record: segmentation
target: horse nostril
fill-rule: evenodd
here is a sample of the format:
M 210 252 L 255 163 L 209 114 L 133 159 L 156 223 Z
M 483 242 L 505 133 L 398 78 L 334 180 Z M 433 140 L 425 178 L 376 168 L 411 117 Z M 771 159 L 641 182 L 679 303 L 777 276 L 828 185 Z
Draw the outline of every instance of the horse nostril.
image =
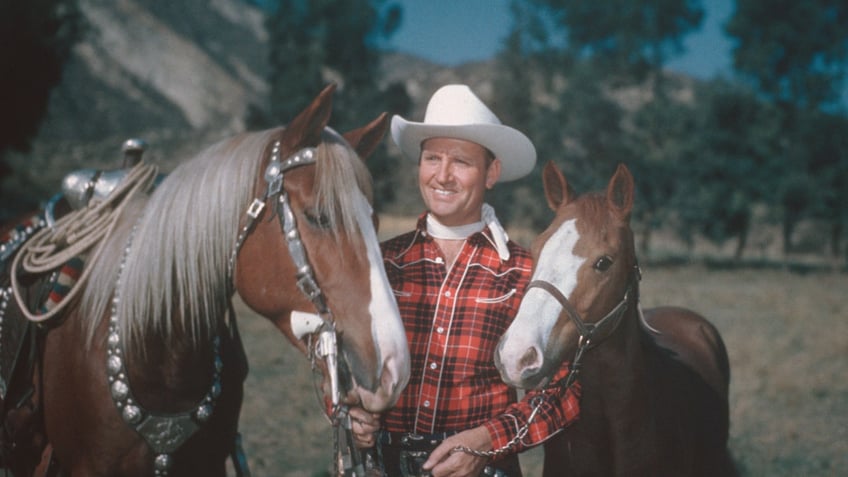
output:
M 528 349 L 524 354 L 519 361 L 519 369 L 524 370 L 529 368 L 538 367 L 538 358 L 539 354 L 536 347 L 534 346 Z

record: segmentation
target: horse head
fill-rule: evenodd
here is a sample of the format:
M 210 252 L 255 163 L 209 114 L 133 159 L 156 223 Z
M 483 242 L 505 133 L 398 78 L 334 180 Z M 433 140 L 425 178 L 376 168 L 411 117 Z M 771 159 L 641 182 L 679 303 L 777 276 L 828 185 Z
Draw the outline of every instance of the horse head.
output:
M 350 392 L 344 400 L 359 400 L 367 410 L 380 411 L 393 405 L 409 377 L 409 356 L 403 325 L 382 264 L 371 201 L 371 179 L 361 159 L 373 152 L 389 125 L 385 113 L 369 124 L 342 136 L 328 128 L 334 87 L 330 85 L 286 127 L 274 131 L 264 149 L 262 167 L 265 177 L 256 177 L 255 192 L 264 201 L 244 239 L 235 262 L 234 281 L 236 290 L 247 305 L 273 322 L 302 351 L 310 354 L 309 340 L 317 339 L 318 331 L 331 329 L 337 337 L 339 365 Z M 302 316 L 315 317 L 316 326 L 303 331 Z M 330 395 L 331 376 L 325 376 L 325 391 Z
M 572 358 L 581 344 L 586 346 L 604 339 L 614 331 L 626 307 L 629 290 L 635 286 L 636 263 L 632 232 L 629 225 L 634 186 L 633 178 L 625 165 L 619 165 L 604 193 L 593 193 L 577 196 L 560 170 L 551 162 L 543 170 L 544 189 L 548 205 L 556 213 L 553 222 L 533 243 L 532 249 L 535 265 L 532 279 L 514 320 L 500 341 L 495 359 L 503 380 L 510 385 L 523 388 L 542 387 L 548 383 L 564 360 Z

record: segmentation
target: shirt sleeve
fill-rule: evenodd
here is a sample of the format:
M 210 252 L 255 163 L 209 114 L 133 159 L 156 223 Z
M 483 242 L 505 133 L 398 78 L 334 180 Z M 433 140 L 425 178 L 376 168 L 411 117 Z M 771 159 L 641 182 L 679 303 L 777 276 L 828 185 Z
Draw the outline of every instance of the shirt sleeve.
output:
M 552 384 L 541 390 L 528 391 L 521 400 L 507 407 L 504 412 L 484 424 L 490 434 L 494 451 L 510 445 L 509 449 L 505 449 L 504 455 L 520 452 L 543 442 L 577 420 L 579 416 L 579 402 L 581 391 L 579 382 L 575 380 L 567 389 L 563 389 L 568 373 L 569 363 L 565 361 L 552 380 Z M 527 423 L 534 411 L 536 412 L 525 435 L 513 444 L 509 445 Z

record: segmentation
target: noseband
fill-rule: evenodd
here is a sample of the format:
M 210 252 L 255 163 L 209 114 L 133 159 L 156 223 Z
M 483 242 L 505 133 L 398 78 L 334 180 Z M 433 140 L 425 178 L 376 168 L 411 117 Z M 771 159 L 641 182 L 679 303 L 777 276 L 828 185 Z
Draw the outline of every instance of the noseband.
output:
M 633 278 L 629 283 L 622 299 L 616 306 L 601 319 L 593 323 L 587 323 L 559 289 L 550 282 L 543 280 L 532 280 L 527 287 L 527 291 L 533 288 L 539 288 L 549 293 L 563 308 L 578 330 L 579 336 L 579 346 L 589 347 L 593 344 L 596 345 L 615 331 L 620 323 L 636 283 L 641 279 L 641 272 L 637 264 L 633 266 Z

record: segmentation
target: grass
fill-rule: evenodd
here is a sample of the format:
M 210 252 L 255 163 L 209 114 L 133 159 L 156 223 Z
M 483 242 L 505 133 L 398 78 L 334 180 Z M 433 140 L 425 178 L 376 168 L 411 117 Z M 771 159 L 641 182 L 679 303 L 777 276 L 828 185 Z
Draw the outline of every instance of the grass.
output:
M 841 273 L 796 273 L 783 269 L 765 268 L 743 269 L 713 269 L 702 266 L 685 265 L 669 267 L 645 267 L 641 300 L 646 307 L 662 304 L 686 306 L 704 314 L 719 328 L 727 344 L 732 369 L 730 447 L 742 476 L 838 476 L 848 469 L 848 324 L 848 275 Z M 308 362 L 265 320 L 242 308 L 240 322 L 251 366 L 240 423 L 253 474 L 301 477 L 324 475 L 332 463 L 332 433 L 316 399 Z M 541 449 L 521 455 L 526 477 L 541 476 Z

